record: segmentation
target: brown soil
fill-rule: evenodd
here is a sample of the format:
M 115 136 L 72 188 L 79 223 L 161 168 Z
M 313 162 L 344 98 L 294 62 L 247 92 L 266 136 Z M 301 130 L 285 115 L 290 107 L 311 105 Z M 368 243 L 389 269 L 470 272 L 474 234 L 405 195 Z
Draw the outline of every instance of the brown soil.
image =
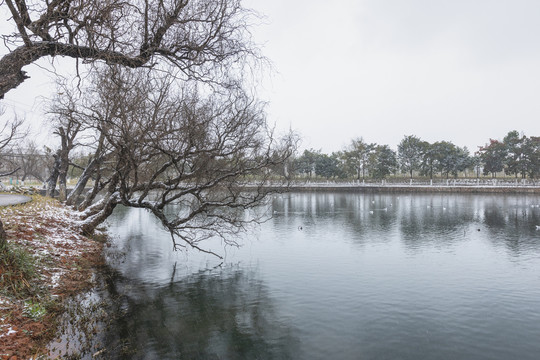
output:
M 80 235 L 76 215 L 54 200 L 36 196 L 33 202 L 13 207 L 0 208 L 0 213 L 8 238 L 8 248 L 17 247 L 29 253 L 35 260 L 35 276 L 29 280 L 0 260 L 0 359 L 11 359 L 48 358 L 45 346 L 55 337 L 59 317 L 63 312 L 63 304 L 68 298 L 81 292 L 92 286 L 94 269 L 103 262 L 101 243 Z M 37 316 L 28 311 L 29 304 L 37 304 L 46 309 L 46 314 Z

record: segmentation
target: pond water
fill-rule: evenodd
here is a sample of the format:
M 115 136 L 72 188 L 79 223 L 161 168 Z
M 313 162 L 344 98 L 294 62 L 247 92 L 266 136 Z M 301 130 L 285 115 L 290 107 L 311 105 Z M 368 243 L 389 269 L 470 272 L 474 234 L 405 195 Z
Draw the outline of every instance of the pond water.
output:
M 244 236 L 240 248 L 223 247 L 219 242 L 208 245 L 224 256 L 224 261 L 195 251 L 173 252 L 171 239 L 150 214 L 142 210 L 119 208 L 109 222 L 109 229 L 117 249 L 126 255 L 109 260 L 116 273 L 108 278 L 107 290 L 117 301 L 116 314 L 102 339 L 110 357 L 130 359 L 489 359 L 540 359 L 540 229 L 540 197 L 468 195 L 402 195 L 327 193 L 292 193 L 274 197 L 270 205 L 271 219 Z

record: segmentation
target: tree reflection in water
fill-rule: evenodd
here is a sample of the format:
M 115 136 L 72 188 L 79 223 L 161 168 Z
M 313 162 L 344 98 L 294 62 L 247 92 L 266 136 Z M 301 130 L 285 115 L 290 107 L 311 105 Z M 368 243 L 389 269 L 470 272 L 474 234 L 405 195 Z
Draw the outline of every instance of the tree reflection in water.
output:
M 169 238 L 145 212 L 132 209 L 110 221 L 110 232 L 116 235 L 113 246 L 126 254 L 122 260 L 109 262 L 119 273 L 109 278 L 107 290 L 116 301 L 110 326 L 104 335 L 105 358 L 143 359 L 281 359 L 374 358 L 427 358 L 507 359 L 512 354 L 524 359 L 538 353 L 538 289 L 530 284 L 537 280 L 539 253 L 540 197 L 432 194 L 408 194 L 294 193 L 273 197 L 271 207 L 274 218 L 261 226 L 244 247 L 230 252 L 223 267 L 195 272 L 218 264 L 196 254 L 171 254 Z M 179 266 L 174 273 L 175 260 Z
M 184 359 L 293 359 L 299 345 L 293 329 L 278 317 L 267 289 L 252 271 L 241 270 L 233 266 L 229 266 L 209 271 L 203 271 L 161 287 L 134 285 L 116 275 L 108 280 L 107 289 L 112 297 L 118 299 L 115 303 L 117 308 L 112 310 L 111 314 L 120 314 L 113 320 L 104 340 L 105 349 L 113 349 L 115 358 L 136 359 L 161 359 L 165 358 Z

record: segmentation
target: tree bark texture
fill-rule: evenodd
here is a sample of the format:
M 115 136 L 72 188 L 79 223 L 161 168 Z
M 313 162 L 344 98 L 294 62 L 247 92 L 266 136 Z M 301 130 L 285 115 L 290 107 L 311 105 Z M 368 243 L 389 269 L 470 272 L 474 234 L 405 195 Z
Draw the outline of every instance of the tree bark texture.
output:
M 60 162 L 61 160 L 57 153 L 53 155 L 54 159 L 54 163 L 50 175 L 46 181 L 46 196 L 52 197 L 54 194 L 56 188 L 56 184 L 58 179 L 59 174 Z
M 5 93 L 15 88 L 30 77 L 21 69 L 26 66 L 45 56 L 64 56 L 76 58 L 103 60 L 110 64 L 120 64 L 131 68 L 143 66 L 149 60 L 149 56 L 145 58 L 140 56 L 138 57 L 130 57 L 123 54 L 108 50 L 102 50 L 94 48 L 69 44 L 63 44 L 55 42 L 34 42 L 29 46 L 21 46 L 11 52 L 0 59 L 0 99 L 4 98 Z
M 102 153 L 103 150 L 104 136 L 101 135 L 98 142 L 98 146 L 94 155 L 83 171 L 76 185 L 72 191 L 67 197 L 66 201 L 66 205 L 70 206 L 74 206 L 79 198 L 82 194 L 89 180 L 94 176 L 95 180 L 95 184 L 91 193 L 95 195 L 91 198 L 86 201 L 88 204 L 84 208 L 88 206 L 93 201 L 99 190 L 99 182 L 101 177 L 100 172 L 100 166 L 107 156 Z
M 116 196 L 112 195 L 106 200 L 102 202 L 99 207 L 92 209 L 95 213 L 87 218 L 83 223 L 82 228 L 83 234 L 90 235 L 95 231 L 96 227 L 103 223 L 113 212 L 115 208 L 118 203 Z M 96 210 L 100 210 L 96 212 Z
M 66 205 L 71 206 L 75 205 L 78 199 L 82 194 L 86 185 L 94 173 L 98 163 L 98 159 L 92 159 L 90 163 L 86 167 L 80 177 L 77 183 L 73 189 L 67 197 L 66 201 Z
M 2 220 L 0 218 L 0 251 L 4 250 L 6 248 L 7 242 L 7 236 L 4 229 Z
M 67 196 L 67 173 L 69 168 L 69 164 L 68 151 L 64 150 L 60 150 L 59 153 L 60 162 L 58 172 L 59 201 L 65 201 Z
M 90 206 L 97 196 L 100 191 L 104 188 L 104 184 L 102 183 L 101 182 L 101 176 L 98 172 L 93 188 L 87 192 L 84 199 L 78 207 L 78 211 L 82 211 L 86 209 Z

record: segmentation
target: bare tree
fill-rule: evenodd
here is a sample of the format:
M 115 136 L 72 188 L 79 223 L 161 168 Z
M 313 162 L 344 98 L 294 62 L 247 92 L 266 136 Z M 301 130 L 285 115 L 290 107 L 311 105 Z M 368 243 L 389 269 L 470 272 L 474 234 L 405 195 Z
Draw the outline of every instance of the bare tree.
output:
M 0 177 L 14 174 L 20 168 L 13 159 L 13 153 L 17 142 L 23 138 L 22 126 L 23 120 L 14 116 L 14 119 L 8 119 L 4 109 L 0 107 Z
M 48 114 L 52 117 L 53 133 L 60 138 L 60 148 L 53 154 L 54 162 L 46 182 L 48 196 L 53 196 L 58 182 L 59 190 L 59 200 L 64 201 L 67 197 L 67 180 L 68 170 L 71 163 L 70 158 L 70 154 L 76 147 L 80 145 L 81 134 L 86 130 L 84 125 L 78 117 L 76 110 L 77 102 L 81 100 L 82 93 L 73 90 L 65 83 L 57 83 L 57 93 L 48 109 Z
M 116 68 L 102 74 L 92 89 L 97 95 L 78 109 L 79 115 L 102 136 L 105 159 L 99 167 L 102 199 L 84 210 L 82 228 L 84 232 L 91 232 L 109 216 L 118 204 L 131 207 L 144 208 L 152 212 L 172 235 L 175 247 L 190 246 L 206 252 L 198 243 L 212 236 L 220 236 L 227 242 L 234 242 L 229 235 L 246 228 L 249 223 L 260 220 L 259 216 L 246 216 L 246 212 L 260 205 L 269 191 L 264 185 L 269 178 L 276 175 L 270 170 L 282 166 L 292 154 L 295 144 L 295 137 L 286 137 L 278 141 L 267 124 L 262 104 L 238 89 L 227 94 L 213 93 L 200 89 L 193 83 L 182 83 L 181 88 L 170 76 L 148 79 L 148 71 L 126 71 Z M 179 209 L 173 213 L 169 212 L 172 205 Z
M 34 141 L 29 140 L 16 147 L 16 161 L 20 168 L 19 172 L 22 173 L 22 181 L 25 181 L 29 176 L 43 182 L 46 176 L 47 166 L 45 159 L 45 154 L 42 153 Z
M 85 209 L 82 227 L 85 232 L 91 232 L 110 215 L 117 204 L 149 209 L 171 233 L 176 247 L 184 245 L 199 248 L 198 241 L 211 236 L 222 236 L 239 231 L 256 218 L 247 218 L 244 213 L 259 205 L 267 191 L 263 185 L 288 158 L 294 146 L 294 136 L 278 140 L 266 123 L 262 104 L 244 91 L 244 76 L 263 60 L 252 42 L 248 27 L 254 15 L 241 6 L 241 0 L 141 0 L 51 1 L 3 0 L 0 5 L 10 11 L 16 32 L 2 36 L 11 51 L 0 60 L 0 97 L 23 82 L 28 77 L 22 68 L 43 57 L 70 57 L 90 66 L 86 68 L 99 79 L 76 106 L 77 121 L 83 119 L 96 140 L 92 148 L 94 154 L 69 202 L 73 204 L 90 177 L 94 179 L 94 186 L 80 206 Z M 78 134 L 57 128 L 57 135 L 66 140 L 62 150 L 77 144 Z M 65 153 L 57 153 L 55 168 L 59 178 L 66 159 Z M 175 204 L 181 208 L 177 214 L 166 214 L 166 209 Z M 100 193 L 101 201 L 91 204 Z M 246 191 L 248 184 L 255 191 Z
M 100 61 L 132 68 L 145 66 L 154 67 L 161 63 L 172 65 L 185 77 L 230 86 L 235 83 L 227 74 L 250 58 L 258 54 L 249 39 L 248 25 L 251 13 L 243 8 L 240 0 L 114 0 L 76 1 L 54 0 L 47 1 L 5 0 L 0 2 L 0 6 L 9 10 L 12 24 L 16 26 L 16 32 L 2 35 L 5 44 L 10 47 L 10 52 L 0 59 L 0 99 L 7 92 L 21 84 L 28 76 L 22 68 L 43 57 L 69 57 L 86 62 Z
M 84 191 L 85 188 L 91 178 L 94 178 L 94 185 L 83 202 L 80 205 L 81 209 L 88 207 L 95 198 L 100 190 L 104 187 L 101 181 L 101 167 L 103 163 L 107 158 L 108 152 L 105 146 L 105 139 L 103 134 L 99 132 L 99 137 L 97 140 L 97 144 L 93 153 L 79 178 L 77 183 L 67 197 L 66 201 L 66 205 L 71 206 L 75 205 L 77 201 Z
M 4 109 L 0 107 L 0 169 L 4 168 L 5 156 L 6 153 L 11 153 L 16 142 L 22 138 L 22 134 L 21 129 L 23 121 L 21 119 L 7 120 Z M 0 250 L 5 249 L 6 239 L 6 235 L 1 218 L 0 220 Z M 8 163 L 8 165 L 4 171 L 0 173 L 0 177 L 10 175 L 16 172 L 20 168 L 14 167 L 12 163 Z M 10 170 L 9 166 L 13 167 Z

